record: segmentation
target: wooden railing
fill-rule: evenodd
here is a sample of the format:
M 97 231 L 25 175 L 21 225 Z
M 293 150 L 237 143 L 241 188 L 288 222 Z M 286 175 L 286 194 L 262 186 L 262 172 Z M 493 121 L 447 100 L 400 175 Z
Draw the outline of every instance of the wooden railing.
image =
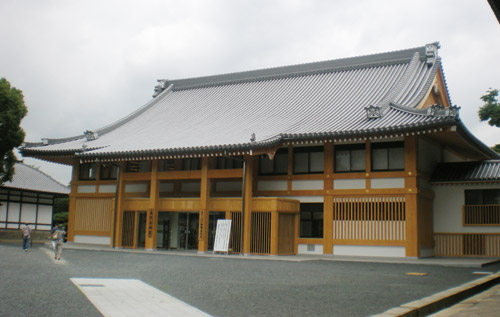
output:
M 434 233 L 435 241 L 435 256 L 477 256 L 500 257 L 500 234 L 496 233 Z
M 500 226 L 500 205 L 463 205 L 463 226 Z
M 404 241 L 405 237 L 406 217 L 404 196 L 375 196 L 369 197 L 358 196 L 356 197 L 334 197 L 333 222 L 334 239 L 338 243 L 343 240 L 352 241 L 354 240 L 367 242 L 372 241 Z
M 271 212 L 252 212 L 251 219 L 251 239 L 250 243 L 251 245 L 250 252 L 254 254 L 270 254 L 271 238 Z
M 240 253 L 241 251 L 241 213 L 239 212 L 231 212 L 231 220 L 232 218 L 231 226 L 230 243 L 229 248 L 232 250 L 229 252 L 236 253 Z

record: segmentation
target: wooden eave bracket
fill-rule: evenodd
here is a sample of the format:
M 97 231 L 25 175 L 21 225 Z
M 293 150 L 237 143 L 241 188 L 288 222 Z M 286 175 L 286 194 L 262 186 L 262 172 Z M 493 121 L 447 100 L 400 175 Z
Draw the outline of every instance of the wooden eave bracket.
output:
M 256 156 L 261 155 L 268 155 L 268 157 L 272 160 L 273 160 L 276 153 L 282 146 L 282 144 L 278 144 L 276 145 L 271 147 L 267 147 L 254 150 L 252 150 L 252 155 Z

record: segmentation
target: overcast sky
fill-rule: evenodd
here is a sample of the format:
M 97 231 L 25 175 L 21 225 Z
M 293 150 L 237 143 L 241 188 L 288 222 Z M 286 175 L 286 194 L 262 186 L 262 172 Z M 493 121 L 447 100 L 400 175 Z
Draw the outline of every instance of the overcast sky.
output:
M 21 124 L 26 132 L 26 141 L 37 142 L 43 137 L 58 138 L 79 135 L 84 131 L 100 128 L 125 116 L 150 100 L 158 78 L 177 79 L 334 59 L 417 47 L 436 41 L 441 43 L 440 54 L 452 103 L 461 107 L 461 118 L 474 135 L 490 146 L 500 142 L 500 130 L 478 120 L 477 112 L 482 103 L 479 98 L 491 87 L 500 89 L 500 26 L 486 0 L 354 1 L 326 0 L 240 1 L 236 0 L 202 1 L 139 0 L 135 1 L 1 0 L 0 5 L 0 77 L 4 77 L 23 92 L 29 112 Z M 32 159 L 25 159 L 26 163 L 37 166 L 64 184 L 70 183 L 71 168 Z

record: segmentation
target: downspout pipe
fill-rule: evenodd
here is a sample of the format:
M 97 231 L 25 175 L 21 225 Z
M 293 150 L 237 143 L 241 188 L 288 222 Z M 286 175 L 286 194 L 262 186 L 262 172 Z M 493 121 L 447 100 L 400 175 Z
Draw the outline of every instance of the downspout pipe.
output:
M 243 251 L 244 235 L 244 222 L 245 216 L 244 218 L 245 212 L 245 206 L 246 186 L 246 161 L 247 160 L 243 159 L 243 167 L 242 188 L 242 202 L 241 223 L 241 230 L 240 251 L 240 255 L 244 255 Z
M 115 198 L 113 224 L 112 246 L 113 249 L 116 248 L 116 232 L 117 214 L 118 198 L 119 192 L 120 180 L 121 172 L 120 165 L 118 164 L 112 164 L 117 167 L 117 181 L 115 191 Z

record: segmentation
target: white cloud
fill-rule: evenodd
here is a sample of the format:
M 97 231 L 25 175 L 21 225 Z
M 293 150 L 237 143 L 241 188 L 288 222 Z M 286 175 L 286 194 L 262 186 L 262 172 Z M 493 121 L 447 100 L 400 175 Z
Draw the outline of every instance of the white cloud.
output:
M 154 0 L 132 1 L 99 1 L 28 0 L 0 2 L 0 74 L 24 92 L 29 112 L 23 123 L 29 141 L 36 141 L 43 137 L 62 137 L 80 134 L 84 130 L 102 127 L 132 112 L 151 98 L 157 78 L 182 78 L 325 60 L 415 47 L 434 41 L 441 41 L 445 74 L 453 103 L 462 107 L 461 117 L 475 135 L 489 145 L 500 143 L 500 130 L 479 122 L 476 111 L 481 104 L 479 98 L 490 87 L 500 88 L 498 66 L 500 26 L 486 1 L 423 0 L 418 2 L 397 0 L 363 1 L 290 0 L 270 1 L 258 0 L 176 1 Z M 68 173 L 60 179 L 65 183 L 70 179 Z

